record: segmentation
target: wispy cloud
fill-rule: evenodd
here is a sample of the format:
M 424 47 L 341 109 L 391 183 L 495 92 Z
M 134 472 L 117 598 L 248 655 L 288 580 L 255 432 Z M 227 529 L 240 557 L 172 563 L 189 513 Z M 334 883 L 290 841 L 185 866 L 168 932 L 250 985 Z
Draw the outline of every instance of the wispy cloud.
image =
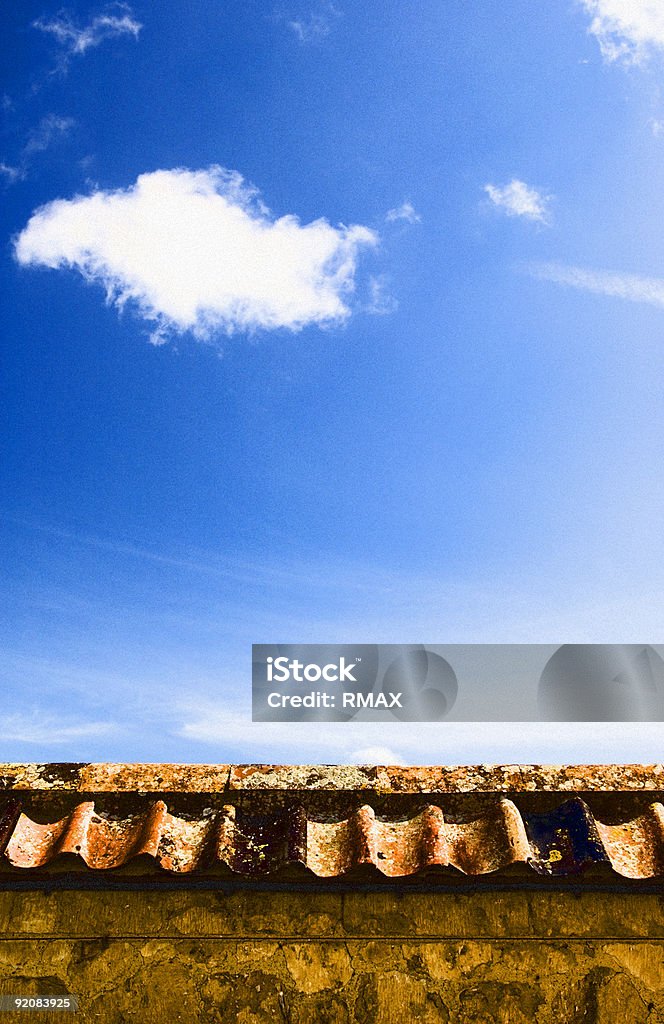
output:
M 83 55 L 107 40 L 121 36 L 129 35 L 137 39 L 142 26 L 135 17 L 131 8 L 126 3 L 113 3 L 86 24 L 76 24 L 67 12 L 62 12 L 52 19 L 41 18 L 33 22 L 33 27 L 52 36 L 61 48 L 60 67 L 65 69 L 71 57 Z
M 339 762 L 439 763 L 442 755 L 447 762 L 601 760 L 610 748 L 612 761 L 657 760 L 661 746 L 661 723 L 606 723 L 589 731 L 583 722 L 552 730 L 548 723 L 474 725 L 467 722 L 290 724 L 250 722 L 250 649 L 257 637 L 297 636 L 303 642 L 342 643 L 359 634 L 383 643 L 414 642 L 433 636 L 437 642 L 486 643 L 636 643 L 659 634 L 664 597 L 658 501 L 652 511 L 655 546 L 649 545 L 642 561 L 613 544 L 604 572 L 597 573 L 594 551 L 590 553 L 584 585 L 579 567 L 593 540 L 584 540 L 576 574 L 561 574 L 548 550 L 521 579 L 494 568 L 464 581 L 435 570 L 416 572 L 321 558 L 309 562 L 269 561 L 251 564 L 221 552 L 184 549 L 158 553 L 126 542 L 69 533 L 43 525 L 52 542 L 35 547 L 56 557 L 56 565 L 77 565 L 82 578 L 95 580 L 102 592 L 82 594 L 74 579 L 64 584 L 42 564 L 25 596 L 50 630 L 16 634 L 0 650 L 0 682 L 6 714 L 25 714 L 11 723 L 12 734 L 29 739 L 26 694 L 41 706 L 44 717 L 25 758 L 49 760 L 49 744 L 66 736 L 62 729 L 115 722 L 115 731 L 95 745 L 73 737 L 58 757 L 133 760 L 172 760 Z M 600 533 L 622 504 L 620 496 L 612 503 L 601 498 L 595 507 L 593 535 Z M 118 588 L 123 578 L 149 583 L 149 589 L 129 601 Z M 643 512 L 626 502 L 628 521 L 643 536 Z M 105 565 L 113 565 L 112 586 L 107 591 Z M 91 560 L 79 544 L 98 549 Z M 77 546 L 58 543 L 58 538 L 72 538 Z M 614 474 L 611 478 L 611 496 L 616 499 Z
M 27 141 L 22 151 L 24 156 L 28 157 L 35 153 L 45 151 L 57 137 L 67 134 L 75 124 L 74 120 L 69 117 L 63 117 L 51 114 L 41 120 L 38 126 L 29 133 Z
M 552 262 L 530 264 L 527 268 L 532 277 L 598 294 L 625 299 L 631 301 L 664 307 L 664 279 L 610 271 L 589 269 Z
M 4 176 L 7 182 L 11 184 L 25 177 L 25 175 L 19 166 L 7 164 L 3 160 L 0 164 L 0 174 Z
M 291 757 L 294 749 L 298 750 L 298 759 L 303 762 L 317 763 L 323 760 L 342 763 L 365 763 L 410 764 L 430 760 L 432 756 L 431 745 L 427 742 L 429 733 L 439 752 L 440 723 L 429 729 L 427 723 L 326 723 L 324 731 L 307 723 L 252 722 L 248 710 L 190 699 L 181 709 L 185 719 L 178 731 L 182 738 L 197 743 L 213 745 L 223 752 L 225 758 L 244 757 L 242 752 L 251 751 L 252 759 L 276 762 Z M 460 724 L 454 723 L 452 730 Z
M 389 210 L 385 216 L 385 220 L 390 223 L 402 221 L 412 224 L 421 223 L 421 217 L 410 201 L 406 200 L 399 206 Z
M 560 761 L 602 763 L 606 758 L 606 751 L 611 749 L 611 760 L 617 763 L 658 761 L 661 742 L 661 723 L 595 723 L 590 733 L 587 723 L 566 722 L 553 731 L 550 723 L 529 722 L 525 731 L 520 723 L 445 722 L 441 723 L 384 723 L 370 722 L 326 723 L 324 729 L 314 723 L 254 723 L 249 720 L 249 713 L 212 704 L 195 704 L 188 706 L 188 716 L 178 732 L 183 739 L 214 748 L 216 760 L 269 763 L 420 764 L 441 764 L 441 757 L 447 764 L 490 763 L 556 763 Z
M 297 16 L 293 15 L 285 16 L 284 20 L 301 44 L 305 45 L 319 42 L 330 34 L 334 23 L 342 14 L 341 9 L 330 3 L 322 3 L 317 7 Z
M 497 186 L 493 184 L 484 185 L 484 190 L 495 207 L 502 210 L 509 216 L 519 217 L 544 224 L 548 223 L 550 218 L 549 207 L 553 197 L 545 194 L 533 187 L 518 179 L 514 179 L 505 186 Z
M 394 312 L 398 309 L 398 302 L 390 292 L 389 287 L 389 279 L 384 275 L 370 275 L 368 282 L 368 290 L 369 298 L 367 303 L 364 308 L 365 312 L 377 315 L 388 315 Z
M 114 731 L 113 724 L 105 722 L 80 722 L 37 714 L 10 714 L 3 717 L 0 735 L 3 742 L 22 742 L 30 744 L 58 745 L 81 739 L 108 735 Z
M 620 61 L 627 64 L 642 64 L 655 52 L 664 50 L 664 4 L 659 0 L 580 0 L 585 11 L 592 16 L 589 32 L 596 37 L 603 57 L 608 62 Z
M 238 173 L 216 166 L 196 172 L 181 168 L 142 174 L 130 188 L 52 201 L 36 211 L 15 242 L 15 255 L 20 265 L 77 269 L 87 281 L 103 284 L 108 301 L 121 309 L 129 302 L 152 327 L 155 344 L 188 331 L 201 340 L 209 340 L 215 333 L 284 328 L 296 331 L 310 324 L 326 325 L 342 322 L 350 316 L 359 252 L 378 244 L 376 233 L 361 225 L 333 227 L 325 218 L 303 225 L 294 214 L 274 219 L 253 188 Z
M 20 151 L 18 159 L 15 164 L 0 162 L 0 171 L 10 183 L 20 180 L 24 180 L 27 176 L 33 159 L 36 154 L 46 151 L 54 142 L 68 134 L 76 122 L 71 117 L 63 117 L 51 114 L 43 118 L 36 127 L 29 132 L 25 143 Z

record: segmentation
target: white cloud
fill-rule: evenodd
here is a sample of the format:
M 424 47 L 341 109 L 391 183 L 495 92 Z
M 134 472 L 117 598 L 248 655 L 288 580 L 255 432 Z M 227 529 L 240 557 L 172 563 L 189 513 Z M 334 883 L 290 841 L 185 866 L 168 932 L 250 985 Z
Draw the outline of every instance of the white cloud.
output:
M 642 64 L 654 51 L 664 49 L 664 3 L 660 0 L 580 0 L 584 8 L 593 18 L 588 31 L 597 38 L 603 58 L 610 62 L 621 61 L 628 64 Z
M 63 51 L 62 67 L 66 67 L 70 57 L 84 54 L 89 50 L 98 46 L 105 40 L 125 35 L 130 35 L 137 39 L 142 26 L 134 16 L 130 7 L 124 3 L 110 4 L 102 13 L 92 18 L 86 25 L 76 25 L 65 11 L 51 20 L 41 18 L 33 22 L 33 27 L 45 33 L 52 35 Z
M 410 201 L 406 200 L 399 206 L 388 211 L 385 218 L 387 222 L 405 221 L 412 224 L 421 222 L 421 216 L 415 209 Z
M 367 764 L 390 765 L 405 765 L 407 762 L 398 754 L 391 749 L 383 746 L 369 746 L 353 751 L 349 754 L 346 760 L 347 764 L 367 765 Z
M 15 241 L 15 255 L 20 265 L 77 269 L 86 280 L 104 285 L 108 301 L 121 308 L 130 302 L 152 326 L 155 344 L 171 335 L 190 331 L 200 339 L 209 339 L 214 333 L 284 328 L 296 331 L 309 324 L 325 325 L 344 321 L 349 316 L 359 251 L 378 244 L 376 233 L 361 225 L 333 227 L 325 218 L 304 225 L 292 214 L 275 220 L 239 174 L 216 166 L 203 170 L 174 169 L 142 174 L 130 188 L 56 200 L 38 209 Z
M 4 716 L 0 734 L 4 742 L 40 743 L 54 745 L 84 738 L 107 735 L 115 730 L 112 724 L 103 722 L 73 722 L 68 719 L 61 719 L 40 715 L 11 714 Z
M 506 185 L 501 187 L 491 184 L 484 185 L 484 189 L 491 201 L 496 207 L 505 211 L 508 216 L 522 217 L 529 220 L 545 224 L 549 219 L 549 206 L 552 196 L 543 194 L 519 179 L 514 179 Z
M 664 307 L 664 279 L 600 270 L 592 270 L 554 263 L 532 263 L 528 268 L 529 273 L 534 277 L 598 294 Z

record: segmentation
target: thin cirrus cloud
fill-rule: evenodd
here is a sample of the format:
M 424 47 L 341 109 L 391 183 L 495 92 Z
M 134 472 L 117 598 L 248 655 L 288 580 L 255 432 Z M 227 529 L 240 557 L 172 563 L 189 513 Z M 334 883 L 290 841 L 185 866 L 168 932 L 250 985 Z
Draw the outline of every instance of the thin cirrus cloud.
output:
M 2 175 L 7 183 L 12 184 L 17 181 L 23 180 L 27 173 L 18 165 L 8 163 L 4 161 L 0 161 L 0 175 Z
M 67 135 L 76 122 L 71 118 L 51 114 L 43 118 L 36 127 L 29 132 L 27 139 L 19 154 L 19 158 L 15 164 L 0 163 L 0 174 L 4 175 L 9 183 L 26 179 L 34 156 L 45 151 L 57 140 Z
M 509 216 L 522 218 L 543 224 L 547 224 L 550 219 L 550 204 L 552 196 L 544 194 L 537 189 L 516 178 L 504 186 L 498 186 L 490 183 L 484 186 L 484 191 L 488 196 L 493 205 Z
M 71 57 L 83 55 L 108 39 L 129 35 L 137 39 L 142 26 L 135 17 L 131 8 L 126 3 L 115 3 L 110 5 L 102 12 L 94 17 L 86 24 L 81 25 L 74 22 L 66 11 L 51 19 L 40 18 L 33 22 L 33 27 L 53 37 L 61 48 L 62 61 L 61 66 L 65 67 Z
M 664 50 L 664 3 L 660 0 L 580 0 L 585 11 L 593 17 L 588 31 L 597 38 L 603 58 L 610 63 L 618 61 L 628 64 L 642 64 L 655 52 Z
M 103 285 L 108 302 L 121 309 L 129 303 L 151 326 L 154 344 L 188 331 L 200 340 L 210 340 L 214 334 L 286 328 L 296 332 L 309 324 L 328 325 L 341 323 L 349 317 L 360 251 L 377 246 L 379 237 L 369 228 L 357 225 L 333 227 L 325 218 L 303 225 L 294 214 L 274 219 L 260 200 L 257 190 L 244 182 L 240 174 L 217 166 L 197 171 L 180 168 L 142 174 L 132 187 L 115 191 L 98 191 L 86 196 L 55 200 L 36 210 L 13 244 L 19 265 L 77 270 L 86 281 Z
M 34 714 L 8 714 L 3 723 L 3 741 L 8 742 L 19 742 L 29 744 L 42 744 L 46 745 L 61 744 L 86 738 L 106 736 L 116 731 L 112 723 L 99 721 L 79 722 L 57 717 Z
M 317 9 L 310 10 L 304 14 L 285 18 L 286 23 L 301 44 L 306 45 L 319 42 L 327 37 L 332 30 L 334 24 L 342 15 L 341 10 L 332 3 L 321 3 Z
M 543 280 L 593 293 L 656 306 L 660 308 L 664 307 L 664 279 L 609 271 L 588 269 L 551 262 L 530 264 L 527 269 L 531 276 Z
M 54 115 L 48 115 L 41 120 L 35 129 L 30 131 L 22 151 L 24 156 L 29 157 L 38 152 L 42 152 L 49 148 L 53 141 L 57 138 L 67 134 L 75 124 L 73 118 Z

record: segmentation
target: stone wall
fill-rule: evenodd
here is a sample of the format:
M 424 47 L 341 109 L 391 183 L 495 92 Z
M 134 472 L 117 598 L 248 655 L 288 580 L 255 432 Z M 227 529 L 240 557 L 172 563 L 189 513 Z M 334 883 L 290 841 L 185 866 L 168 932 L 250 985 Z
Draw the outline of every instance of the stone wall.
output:
M 291 1024 L 396 1024 L 414 1021 L 480 1024 L 664 1024 L 664 906 L 661 895 L 641 892 L 496 891 L 480 886 L 474 891 L 285 891 L 246 889 L 7 891 L 0 893 L 0 991 L 13 994 L 74 993 L 81 999 L 78 1014 L 7 1014 L 7 1020 L 157 1024 L 212 1022 Z

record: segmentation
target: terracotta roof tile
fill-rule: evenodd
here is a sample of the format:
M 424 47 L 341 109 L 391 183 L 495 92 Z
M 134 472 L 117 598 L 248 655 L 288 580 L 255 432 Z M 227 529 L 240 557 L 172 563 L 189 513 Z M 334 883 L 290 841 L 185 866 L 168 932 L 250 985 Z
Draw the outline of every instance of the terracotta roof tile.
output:
M 592 865 L 604 865 L 621 877 L 633 879 L 664 878 L 664 813 L 660 766 L 515 766 L 403 769 L 384 767 L 119 765 L 0 765 L 0 786 L 7 796 L 0 808 L 0 875 L 20 869 L 48 869 L 66 854 L 84 870 L 118 870 L 138 858 L 177 875 L 218 870 L 249 878 L 271 876 L 292 865 L 304 866 L 316 878 L 337 878 L 359 870 L 372 870 L 387 878 L 404 878 L 428 871 L 479 876 L 495 874 L 516 865 L 553 878 L 572 876 Z
M 147 855 L 168 872 L 185 873 L 221 864 L 241 876 L 265 876 L 293 863 L 303 864 L 319 878 L 339 877 L 363 865 L 370 865 L 387 877 L 405 877 L 435 866 L 455 869 L 471 877 L 496 872 L 513 864 L 527 865 L 539 873 L 552 876 L 576 874 L 589 864 L 607 862 L 617 874 L 630 878 L 650 878 L 664 876 L 664 808 L 657 802 L 643 816 L 611 826 L 597 821 L 582 801 L 570 799 L 548 814 L 532 815 L 521 812 L 512 801 L 503 799 L 480 819 L 463 823 L 447 822 L 440 806 L 428 805 L 408 820 L 388 820 L 377 816 L 370 805 L 364 805 L 342 821 L 319 821 L 305 816 L 299 807 L 270 818 L 239 814 L 232 804 L 198 820 L 186 820 L 169 813 L 163 801 L 154 801 L 145 812 L 118 821 L 107 818 L 90 802 L 79 803 L 65 819 L 41 825 L 22 812 L 13 828 L 3 856 L 14 868 L 42 868 L 65 854 L 75 854 L 89 869 L 118 869 L 139 855 Z

